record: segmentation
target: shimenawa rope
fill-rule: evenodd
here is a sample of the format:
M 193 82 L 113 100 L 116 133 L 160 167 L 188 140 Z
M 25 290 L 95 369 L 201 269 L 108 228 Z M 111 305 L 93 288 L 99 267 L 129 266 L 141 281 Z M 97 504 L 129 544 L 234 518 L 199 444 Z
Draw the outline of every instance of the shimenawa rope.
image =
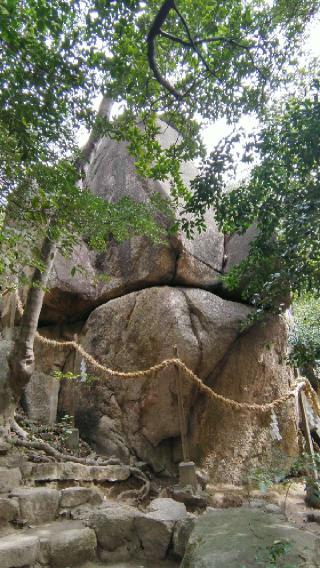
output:
M 115 377 L 123 379 L 138 378 L 151 378 L 156 373 L 168 367 L 173 366 L 182 370 L 187 378 L 197 386 L 198 390 L 213 400 L 218 401 L 230 408 L 237 410 L 254 411 L 261 414 L 266 413 L 290 400 L 295 398 L 300 390 L 304 389 L 309 396 L 313 407 L 319 417 L 320 415 L 320 405 L 318 399 L 309 382 L 305 379 L 299 382 L 295 387 L 295 389 L 269 403 L 261 404 L 240 402 L 227 398 L 222 395 L 217 393 L 203 383 L 201 379 L 179 358 L 173 358 L 167 359 L 151 367 L 142 371 L 132 371 L 130 372 L 116 371 L 103 365 L 91 356 L 81 345 L 74 341 L 59 341 L 48 338 L 41 335 L 37 331 L 36 340 L 40 343 L 50 345 L 55 348 L 59 348 L 68 347 L 77 351 L 95 370 L 100 371 L 109 377 Z M 23 307 L 20 299 L 17 293 L 17 308 L 20 315 L 23 315 Z

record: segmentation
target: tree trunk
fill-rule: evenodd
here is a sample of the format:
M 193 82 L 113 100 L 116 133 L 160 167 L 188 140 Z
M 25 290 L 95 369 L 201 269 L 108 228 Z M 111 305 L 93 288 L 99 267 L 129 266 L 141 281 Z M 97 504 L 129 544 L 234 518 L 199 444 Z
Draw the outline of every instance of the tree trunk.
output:
M 20 324 L 17 335 L 8 358 L 9 369 L 7 375 L 5 390 L 6 394 L 5 407 L 3 410 L 3 417 L 8 422 L 13 415 L 15 408 L 21 397 L 24 388 L 29 381 L 34 370 L 34 342 L 43 301 L 48 280 L 53 264 L 57 247 L 56 243 L 45 237 L 41 247 L 40 259 L 44 267 L 42 271 L 36 268 L 33 275 L 30 288 L 27 297 L 23 315 Z

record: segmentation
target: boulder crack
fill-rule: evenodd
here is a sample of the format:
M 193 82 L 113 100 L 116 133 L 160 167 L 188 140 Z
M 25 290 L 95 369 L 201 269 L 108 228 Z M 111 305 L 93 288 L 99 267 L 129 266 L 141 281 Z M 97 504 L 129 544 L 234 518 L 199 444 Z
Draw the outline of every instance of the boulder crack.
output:
M 199 354 L 198 361 L 195 371 L 197 374 L 201 366 L 203 358 L 203 347 L 201 339 L 196 322 L 200 320 L 199 311 L 194 305 L 184 290 L 181 290 L 186 302 L 188 309 L 191 327 L 192 332 L 197 342 Z

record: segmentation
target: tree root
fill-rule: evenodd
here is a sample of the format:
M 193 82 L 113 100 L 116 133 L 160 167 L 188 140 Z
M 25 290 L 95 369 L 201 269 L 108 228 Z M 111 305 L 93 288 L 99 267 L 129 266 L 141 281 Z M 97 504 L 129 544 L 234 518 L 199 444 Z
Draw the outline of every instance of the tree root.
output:
M 11 419 L 10 426 L 12 431 L 13 431 L 21 438 L 26 440 L 27 439 L 28 439 L 29 434 L 17 423 L 15 419 Z
M 11 443 L 19 447 L 23 447 L 32 450 L 42 451 L 56 461 L 63 462 L 68 462 L 79 463 L 88 466 L 100 466 L 121 465 L 120 459 L 112 458 L 103 461 L 77 457 L 73 455 L 65 454 L 59 451 L 49 444 L 38 438 L 29 439 L 29 434 L 17 423 L 15 419 L 12 419 L 11 424 L 11 430 L 17 434 L 17 437 L 11 439 Z M 138 480 L 143 482 L 143 485 L 138 489 L 124 491 L 118 495 L 118 499 L 127 498 L 131 498 L 138 501 L 142 501 L 146 499 L 150 492 L 151 485 L 150 481 L 143 471 L 134 466 L 130 466 L 130 474 Z M 47 456 L 44 461 L 51 461 Z
M 90 459 L 62 453 L 49 444 L 37 438 L 29 439 L 29 435 L 15 420 L 11 420 L 11 429 L 16 433 L 18 437 L 11 440 L 13 444 L 20 447 L 24 447 L 28 449 L 42 451 L 51 456 L 58 461 L 78 463 L 90 466 L 100 466 L 121 465 L 121 461 L 116 458 L 111 458 L 103 461 Z
M 130 467 L 130 471 L 133 477 L 139 480 L 144 481 L 142 487 L 138 489 L 127 490 L 120 493 L 117 497 L 118 500 L 125 499 L 133 499 L 138 501 L 142 501 L 146 499 L 149 495 L 151 487 L 150 481 L 144 473 L 139 469 L 135 467 Z

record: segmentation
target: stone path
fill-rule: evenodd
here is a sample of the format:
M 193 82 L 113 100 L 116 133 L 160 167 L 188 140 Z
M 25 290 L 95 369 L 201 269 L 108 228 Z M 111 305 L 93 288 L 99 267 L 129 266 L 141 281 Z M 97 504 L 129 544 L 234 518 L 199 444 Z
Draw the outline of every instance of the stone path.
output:
M 106 498 L 94 483 L 113 479 L 124 480 L 129 473 L 119 466 L 89 467 L 73 463 L 61 464 L 49 464 L 29 465 L 23 475 L 19 467 L 0 467 L 0 568 L 36 568 L 40 565 L 44 568 L 81 568 L 86 561 L 93 562 L 88 567 L 100 566 L 140 568 L 172 568 L 178 565 L 171 561 L 171 556 L 182 559 L 187 540 L 193 527 L 193 515 L 187 513 L 185 505 L 170 498 L 159 498 L 152 500 L 145 511 L 119 501 Z M 70 486 L 58 489 L 60 481 Z M 85 485 L 73 486 L 80 481 Z M 30 486 L 32 482 L 41 486 Z

